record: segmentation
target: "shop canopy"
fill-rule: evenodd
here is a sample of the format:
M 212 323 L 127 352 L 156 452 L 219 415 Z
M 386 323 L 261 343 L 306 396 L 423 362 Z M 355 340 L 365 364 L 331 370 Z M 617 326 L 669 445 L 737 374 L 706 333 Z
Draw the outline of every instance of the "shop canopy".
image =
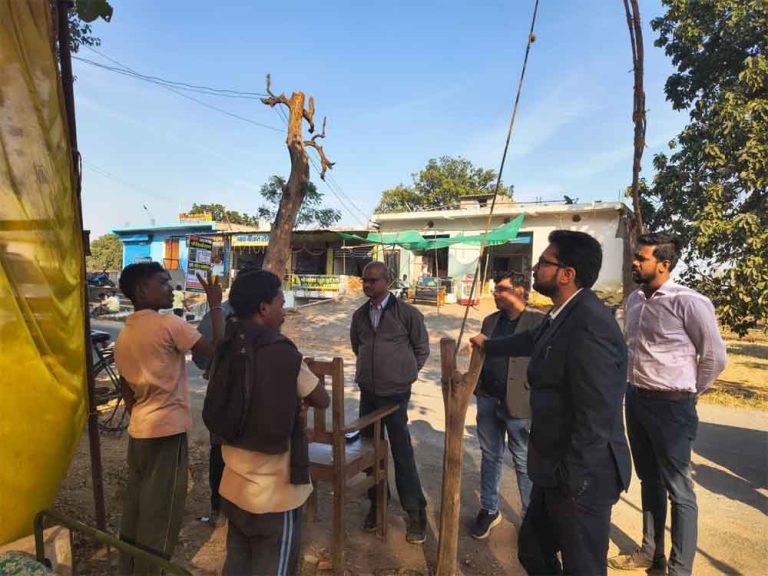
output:
M 350 234 L 338 233 L 343 239 L 367 242 L 377 244 L 396 245 L 411 251 L 419 251 L 444 248 L 452 245 L 459 244 L 475 246 L 481 246 L 485 240 L 485 246 L 494 246 L 516 241 L 518 232 L 524 220 L 524 215 L 522 214 L 510 222 L 488 232 L 488 234 L 466 235 L 462 233 L 452 237 L 444 238 L 425 238 L 418 230 L 409 230 L 392 233 L 370 233 L 365 237 Z

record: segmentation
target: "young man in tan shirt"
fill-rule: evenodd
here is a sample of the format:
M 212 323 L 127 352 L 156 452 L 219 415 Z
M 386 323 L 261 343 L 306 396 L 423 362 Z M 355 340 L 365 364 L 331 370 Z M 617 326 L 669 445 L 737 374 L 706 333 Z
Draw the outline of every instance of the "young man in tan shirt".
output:
M 129 438 L 127 461 L 128 469 L 120 527 L 121 539 L 166 558 L 171 559 L 181 525 L 187 490 L 187 435 L 192 426 L 185 353 L 192 350 L 211 358 L 214 348 L 194 328 L 174 314 L 161 315 L 158 310 L 171 308 L 173 301 L 173 288 L 169 274 L 158 262 L 131 264 L 123 270 L 120 279 L 120 289 L 133 303 L 135 312 L 129 316 L 115 346 L 115 358 L 127 407 L 131 414 L 128 430 Z M 221 308 L 222 291 L 219 283 L 201 279 L 213 313 L 213 338 L 216 343 L 223 331 Z M 159 574 L 155 567 L 126 555 L 121 555 L 120 574 Z

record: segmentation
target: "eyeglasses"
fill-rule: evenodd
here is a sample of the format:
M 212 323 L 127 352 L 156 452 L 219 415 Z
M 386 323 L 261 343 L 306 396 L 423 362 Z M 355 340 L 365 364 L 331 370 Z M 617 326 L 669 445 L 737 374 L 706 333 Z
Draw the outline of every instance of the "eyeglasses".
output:
M 540 257 L 537 262 L 537 265 L 540 267 L 548 265 L 550 266 L 554 266 L 558 268 L 564 268 L 568 267 L 564 264 L 559 262 L 553 261 L 548 260 L 542 257 Z

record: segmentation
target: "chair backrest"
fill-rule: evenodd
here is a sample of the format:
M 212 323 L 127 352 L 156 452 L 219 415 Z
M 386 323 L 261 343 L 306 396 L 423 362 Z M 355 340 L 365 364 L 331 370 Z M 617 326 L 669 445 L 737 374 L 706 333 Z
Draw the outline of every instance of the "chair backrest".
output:
M 332 428 L 328 428 L 326 418 L 326 409 L 313 408 L 313 420 L 312 427 L 306 431 L 310 442 L 333 444 L 334 433 L 339 434 L 345 428 L 344 407 L 344 369 L 342 357 L 335 357 L 329 361 L 316 360 L 308 356 L 304 360 L 311 371 L 318 377 L 318 381 L 325 387 L 327 376 L 331 381 L 331 394 Z

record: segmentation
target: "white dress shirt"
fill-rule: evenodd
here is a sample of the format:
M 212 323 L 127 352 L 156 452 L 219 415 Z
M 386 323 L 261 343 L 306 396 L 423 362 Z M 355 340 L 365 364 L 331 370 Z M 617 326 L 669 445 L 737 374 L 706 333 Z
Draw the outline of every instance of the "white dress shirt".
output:
M 379 323 L 384 309 L 386 306 L 391 296 L 389 291 L 384 298 L 378 305 L 371 301 L 369 311 L 371 323 L 374 329 L 377 329 Z
M 631 384 L 640 388 L 661 391 L 680 391 L 702 393 L 713 383 L 726 366 L 727 360 L 726 349 L 715 318 L 714 307 L 710 300 L 692 289 L 667 281 L 648 299 L 641 288 L 632 293 L 627 302 L 626 319 L 628 350 L 628 379 Z

